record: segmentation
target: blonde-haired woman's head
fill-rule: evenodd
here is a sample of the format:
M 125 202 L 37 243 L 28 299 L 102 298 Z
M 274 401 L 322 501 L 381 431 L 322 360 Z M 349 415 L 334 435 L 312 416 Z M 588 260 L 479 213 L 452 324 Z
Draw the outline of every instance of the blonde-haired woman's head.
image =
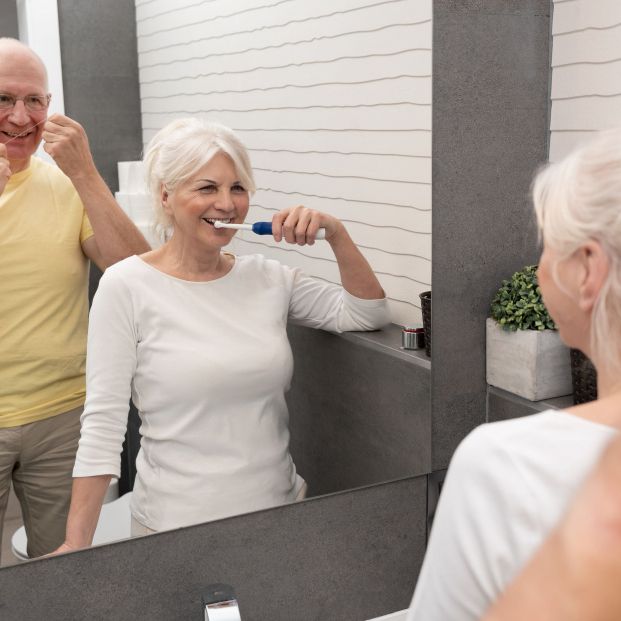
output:
M 145 173 L 148 189 L 151 196 L 156 230 L 165 238 L 170 235 L 172 224 L 171 218 L 162 205 L 161 195 L 163 189 L 173 193 L 177 187 L 192 177 L 218 154 L 225 153 L 233 163 L 241 182 L 251 196 L 255 190 L 255 183 L 248 153 L 241 141 L 231 129 L 219 123 L 195 118 L 183 118 L 171 122 L 156 133 L 147 146 L 144 157 Z
M 621 372 L 621 128 L 599 132 L 592 140 L 575 150 L 562 160 L 547 166 L 537 175 L 533 184 L 533 196 L 536 215 L 544 246 L 539 273 L 540 284 L 546 305 L 558 325 L 563 340 L 569 345 L 581 349 L 599 365 L 605 366 L 610 372 Z

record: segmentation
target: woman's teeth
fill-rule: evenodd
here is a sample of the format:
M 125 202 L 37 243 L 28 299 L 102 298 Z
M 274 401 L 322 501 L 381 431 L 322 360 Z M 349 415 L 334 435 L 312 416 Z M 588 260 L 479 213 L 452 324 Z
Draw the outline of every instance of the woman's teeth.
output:
M 221 219 L 207 218 L 203 218 L 203 220 L 213 225 L 216 221 L 218 221 L 227 224 L 231 222 L 231 219 Z

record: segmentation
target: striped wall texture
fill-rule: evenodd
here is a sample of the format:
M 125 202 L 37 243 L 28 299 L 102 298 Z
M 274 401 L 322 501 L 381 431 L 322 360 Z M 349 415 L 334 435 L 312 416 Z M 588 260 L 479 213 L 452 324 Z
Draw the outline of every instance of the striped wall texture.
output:
M 621 125 L 621 2 L 617 0 L 554 0 L 552 61 L 550 161 L 555 161 L 560 159 L 576 145 L 590 136 L 593 131 Z
M 340 218 L 375 270 L 389 298 L 395 323 L 405 324 L 420 321 L 419 293 L 431 287 L 431 29 L 432 0 L 236 0 L 176 0 L 136 0 L 138 51 L 144 144 L 171 119 L 191 115 L 217 120 L 235 129 L 249 149 L 259 189 L 252 200 L 248 221 L 269 220 L 276 210 L 299 204 L 325 211 Z M 260 252 L 328 281 L 339 282 L 338 268 L 326 243 L 305 247 L 276 244 L 270 239 L 241 232 L 232 249 L 239 254 Z

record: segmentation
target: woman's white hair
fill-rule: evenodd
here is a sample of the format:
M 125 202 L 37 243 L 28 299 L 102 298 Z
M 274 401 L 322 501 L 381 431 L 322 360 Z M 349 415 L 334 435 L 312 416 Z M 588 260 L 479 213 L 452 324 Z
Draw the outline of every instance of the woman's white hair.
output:
M 533 183 L 533 196 L 538 225 L 545 244 L 560 253 L 561 259 L 569 257 L 582 245 L 591 240 L 596 240 L 602 245 L 609 261 L 609 274 L 599 293 L 592 315 L 590 341 L 593 354 L 611 368 L 621 372 L 621 128 L 600 132 L 589 142 L 575 150 L 562 160 L 547 166 L 539 172 Z
M 179 184 L 188 180 L 210 161 L 217 153 L 224 153 L 229 156 L 233 163 L 242 185 L 252 195 L 255 191 L 255 183 L 248 153 L 242 142 L 231 129 L 219 123 L 193 118 L 183 118 L 171 122 L 156 133 L 148 144 L 143 158 L 147 187 L 151 196 L 154 213 L 154 225 L 158 234 L 164 239 L 169 237 L 172 224 L 161 203 L 161 193 L 162 187 L 171 193 Z

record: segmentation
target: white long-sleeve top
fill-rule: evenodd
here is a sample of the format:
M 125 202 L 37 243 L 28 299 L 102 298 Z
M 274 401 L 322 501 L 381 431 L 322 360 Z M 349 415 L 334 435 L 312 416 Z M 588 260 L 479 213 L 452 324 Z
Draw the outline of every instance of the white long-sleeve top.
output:
M 563 515 L 569 502 L 597 462 L 606 446 L 618 431 L 614 428 L 563 411 L 549 410 L 539 414 L 479 426 L 464 439 L 453 456 L 441 494 L 421 572 L 406 621 L 478 621 L 525 565 Z
M 289 452 L 288 413 L 284 396 L 289 387 L 293 369 L 292 354 L 286 332 L 287 321 L 336 332 L 377 329 L 390 321 L 386 301 L 357 299 L 338 286 L 319 281 L 260 255 L 237 256 L 232 270 L 222 278 L 206 282 L 186 281 L 164 274 L 135 255 L 108 268 L 100 282 L 90 313 L 87 358 L 87 394 L 74 478 L 106 474 L 119 475 L 121 449 L 127 422 L 130 395 L 141 416 L 141 447 L 137 459 L 137 474 L 131 505 L 132 514 L 142 524 L 154 530 L 174 528 L 293 501 L 302 485 Z

